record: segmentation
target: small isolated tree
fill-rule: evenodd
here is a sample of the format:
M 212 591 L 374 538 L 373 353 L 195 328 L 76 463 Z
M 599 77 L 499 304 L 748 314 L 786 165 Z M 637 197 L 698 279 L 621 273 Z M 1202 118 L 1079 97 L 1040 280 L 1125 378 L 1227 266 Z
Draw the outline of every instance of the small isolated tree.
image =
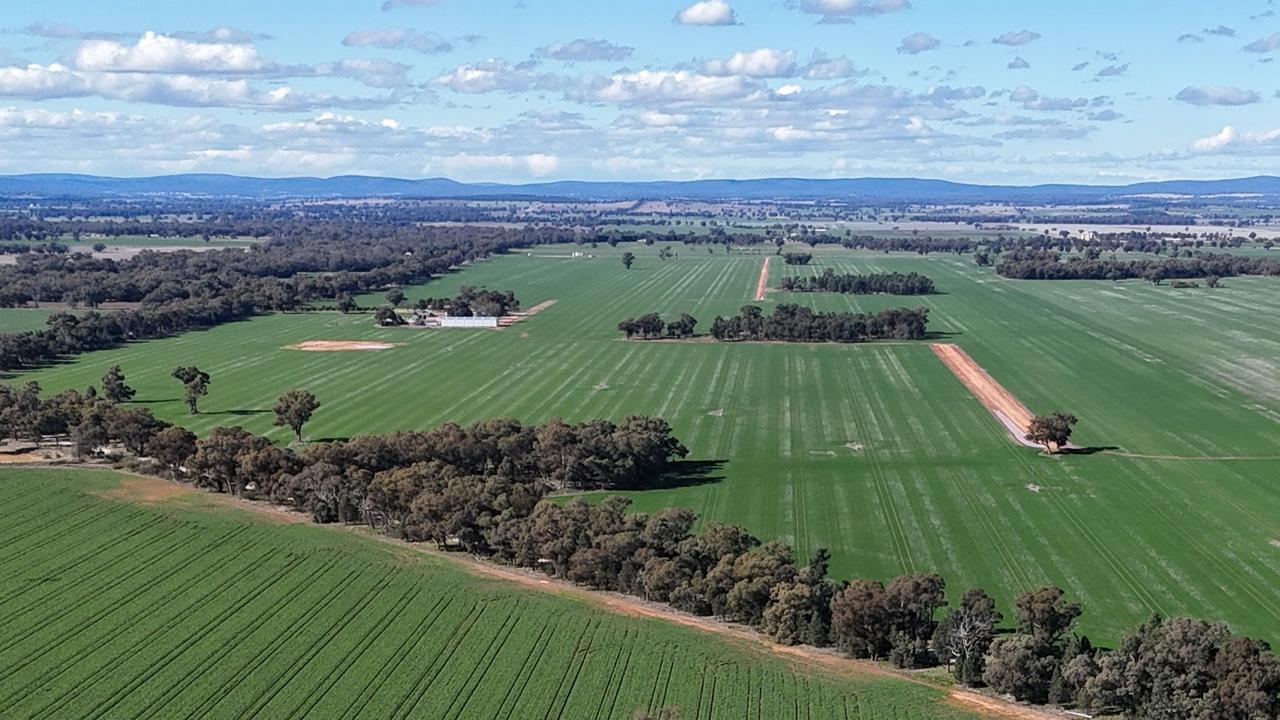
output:
M 394 287 L 387 292 L 385 296 L 388 302 L 393 306 L 397 308 L 404 303 L 405 299 L 404 293 L 399 287 Z
M 134 389 L 127 385 L 125 377 L 119 365 L 113 365 L 102 378 L 102 385 L 104 396 L 111 402 L 117 404 L 128 402 L 137 394 Z
M 630 270 L 636 258 L 634 254 L 628 251 L 623 253 L 622 258 L 622 262 L 624 266 L 627 270 Z
M 172 376 L 183 383 L 185 394 L 184 398 L 191 414 L 199 414 L 198 405 L 199 398 L 208 394 L 208 386 L 210 382 L 210 375 L 193 366 L 182 366 L 177 368 L 172 372 Z
M 309 420 L 314 412 L 321 405 L 313 394 L 306 390 L 292 390 L 281 396 L 274 407 L 275 418 L 274 426 L 289 427 L 294 433 L 299 443 L 302 439 L 302 428 Z
M 1068 443 L 1077 420 L 1075 416 L 1068 413 L 1056 412 L 1049 415 L 1036 416 L 1032 420 L 1025 437 L 1029 441 L 1044 445 L 1047 452 L 1053 453 L 1057 452 Z
M 342 293 L 337 300 L 337 307 L 339 311 L 345 314 L 353 311 L 357 309 L 358 305 L 354 298 L 348 293 Z

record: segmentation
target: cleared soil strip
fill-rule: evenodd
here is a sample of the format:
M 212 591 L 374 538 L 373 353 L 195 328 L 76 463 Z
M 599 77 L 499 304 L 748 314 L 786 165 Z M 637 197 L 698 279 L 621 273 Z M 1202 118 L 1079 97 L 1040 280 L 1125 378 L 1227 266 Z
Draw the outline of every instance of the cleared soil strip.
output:
M 1040 447 L 1024 438 L 1030 426 L 1033 415 L 1016 397 L 1001 385 L 962 349 L 955 344 L 930 344 L 933 351 L 945 365 L 996 418 L 1006 429 L 1014 440 L 1020 444 L 1035 447 Z
M 303 342 L 288 346 L 285 349 L 309 352 L 339 352 L 362 351 L 376 351 L 392 349 L 396 346 L 390 343 L 367 341 L 336 341 L 315 340 Z
M 516 312 L 504 316 L 499 319 L 499 329 L 508 327 L 531 317 L 556 304 L 557 299 L 551 299 L 538 304 L 524 311 Z
M 769 279 L 769 270 L 772 256 L 766 256 L 763 264 L 757 285 L 754 300 L 759 301 L 764 301 Z

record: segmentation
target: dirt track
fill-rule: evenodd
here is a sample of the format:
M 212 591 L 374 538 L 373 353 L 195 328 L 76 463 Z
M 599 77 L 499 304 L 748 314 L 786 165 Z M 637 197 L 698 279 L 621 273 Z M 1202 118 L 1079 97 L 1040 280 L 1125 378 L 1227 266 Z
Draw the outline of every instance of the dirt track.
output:
M 288 346 L 284 349 L 308 352 L 331 352 L 376 351 L 391 349 L 396 345 L 389 343 L 366 341 L 341 341 L 311 340 Z
M 761 301 L 765 299 L 769 278 L 769 272 L 772 256 L 766 256 L 764 260 L 760 275 L 758 281 L 754 297 L 754 301 Z
M 972 393 L 1007 429 L 1012 437 L 1021 444 L 1039 447 L 1024 438 L 1034 416 L 1016 397 L 1001 385 L 962 349 L 955 344 L 931 344 L 932 350 L 940 359 Z

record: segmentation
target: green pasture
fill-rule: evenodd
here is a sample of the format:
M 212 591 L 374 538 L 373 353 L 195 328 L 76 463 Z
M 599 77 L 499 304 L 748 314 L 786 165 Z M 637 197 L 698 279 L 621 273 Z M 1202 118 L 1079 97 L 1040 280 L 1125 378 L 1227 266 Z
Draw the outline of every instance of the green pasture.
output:
M 0 558 L 0 696 L 7 718 L 240 718 L 566 718 L 631 719 L 637 711 L 677 706 L 685 718 L 862 718 L 866 720 L 934 720 L 973 717 L 946 706 L 942 690 L 894 679 L 835 677 L 664 622 L 622 617 L 577 600 L 472 576 L 452 564 L 338 528 L 275 524 L 196 496 L 139 503 L 105 498 L 122 477 L 102 471 L 0 470 L 0 497 L 9 518 L 0 528 L 6 552 Z
M 1052 458 L 1018 445 L 922 343 L 845 346 L 626 342 L 615 329 L 619 320 L 648 311 L 691 312 L 706 330 L 715 314 L 729 315 L 751 300 L 763 257 L 754 253 L 675 245 L 679 258 L 661 261 L 654 246 L 541 248 L 481 262 L 407 292 L 410 297 L 451 295 L 461 283 L 514 290 L 526 307 L 556 299 L 546 311 L 505 331 L 377 329 L 368 315 L 324 313 L 276 315 L 100 353 L 22 376 L 39 380 L 46 389 L 84 388 L 119 363 L 150 409 L 199 430 L 234 423 L 288 442 L 288 430 L 272 429 L 270 409 L 279 393 L 302 386 L 315 392 L 323 405 L 305 431 L 311 440 L 508 416 L 527 421 L 653 414 L 668 418 L 696 461 L 677 486 L 631 495 L 640 510 L 685 504 L 710 519 L 744 524 L 761 537 L 791 541 L 802 556 L 822 545 L 833 550 L 833 573 L 842 578 L 938 570 L 957 594 L 975 583 L 993 592 L 1009 615 L 1013 595 L 1046 582 L 1060 585 L 1087 607 L 1082 628 L 1106 643 L 1153 612 L 1229 620 L 1238 631 L 1280 641 L 1280 498 L 1275 485 L 1280 464 L 1280 282 L 1273 278 L 1229 278 L 1220 289 L 1177 290 L 1143 283 L 1008 281 L 973 265 L 971 256 L 892 254 L 819 249 L 810 267 L 773 263 L 773 286 L 785 273 L 919 271 L 934 277 L 941 294 L 912 298 L 769 293 L 765 306 L 781 301 L 868 311 L 918 303 L 929 307 L 936 340 L 959 344 L 1034 411 L 1068 410 L 1081 418 L 1076 440 L 1092 453 Z M 214 378 L 200 416 L 187 417 L 172 367 L 195 363 Z M 380 340 L 397 346 L 381 352 L 305 353 L 285 348 L 304 340 Z M 625 271 L 617 255 L 629 250 L 639 256 L 633 270 Z M 576 249 L 596 257 L 567 258 Z

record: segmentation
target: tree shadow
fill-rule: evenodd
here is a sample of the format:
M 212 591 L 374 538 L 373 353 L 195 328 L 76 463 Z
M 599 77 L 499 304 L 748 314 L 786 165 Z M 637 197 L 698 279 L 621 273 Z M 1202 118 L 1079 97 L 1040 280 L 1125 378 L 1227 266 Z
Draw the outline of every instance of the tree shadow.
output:
M 964 333 L 959 331 L 939 331 L 931 330 L 925 332 L 925 340 L 945 340 L 964 335 Z
M 267 413 L 271 412 L 270 410 L 258 409 L 238 409 L 236 410 L 229 410 L 209 412 L 201 411 L 201 415 L 218 416 L 226 415 L 233 416 L 247 416 Z
M 1060 450 L 1058 454 L 1063 455 L 1076 455 L 1087 456 L 1102 452 L 1113 451 L 1121 449 L 1116 446 L 1090 446 L 1088 447 L 1071 447 Z
M 332 436 L 334 437 L 312 438 L 307 441 L 312 444 L 325 443 L 342 443 L 349 442 L 351 438 L 348 436 Z
M 644 489 L 672 489 L 698 486 L 721 482 L 726 478 L 720 473 L 727 460 L 686 460 L 673 463 L 668 471 L 647 485 Z
M 128 401 L 128 404 L 146 405 L 167 403 L 180 402 L 184 398 L 168 398 L 164 399 L 151 399 L 141 400 L 135 399 Z

